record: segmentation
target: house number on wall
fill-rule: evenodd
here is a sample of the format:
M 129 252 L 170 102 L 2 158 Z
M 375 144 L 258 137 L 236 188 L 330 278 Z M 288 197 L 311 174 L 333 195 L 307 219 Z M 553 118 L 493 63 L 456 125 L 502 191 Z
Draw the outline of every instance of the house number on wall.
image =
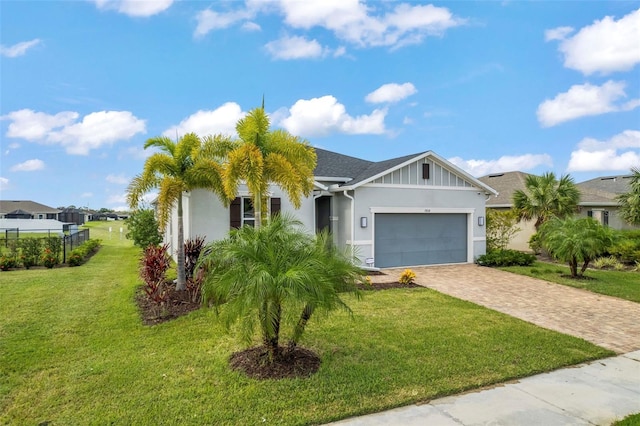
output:
M 424 209 L 424 212 L 429 213 L 430 213 L 431 210 L 429 209 Z

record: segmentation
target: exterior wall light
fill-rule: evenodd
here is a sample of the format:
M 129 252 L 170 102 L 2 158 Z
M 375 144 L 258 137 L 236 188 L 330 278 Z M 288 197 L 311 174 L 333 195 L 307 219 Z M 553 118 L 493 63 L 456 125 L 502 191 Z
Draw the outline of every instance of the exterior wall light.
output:
M 478 219 L 478 226 L 484 226 L 485 222 L 485 218 L 483 216 L 479 216 Z
M 360 225 L 362 228 L 366 228 L 368 224 L 368 222 L 367 217 L 361 217 L 360 220 Z

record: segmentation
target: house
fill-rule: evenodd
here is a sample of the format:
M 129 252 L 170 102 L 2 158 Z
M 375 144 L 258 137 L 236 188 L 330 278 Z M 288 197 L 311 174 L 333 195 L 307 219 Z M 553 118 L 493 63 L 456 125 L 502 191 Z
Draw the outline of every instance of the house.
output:
M 65 208 L 61 210 L 58 216 L 58 220 L 67 223 L 72 223 L 78 225 L 82 225 L 92 219 L 92 213 L 85 210 L 71 207 L 72 208 Z
M 31 201 L 9 200 L 0 200 L 0 218 L 15 219 L 53 219 L 57 220 L 60 210 L 38 203 Z
M 629 182 L 631 175 L 625 176 L 614 176 L 600 177 L 576 184 L 581 194 L 581 199 L 578 205 L 578 215 L 584 217 L 591 217 L 614 229 L 633 229 L 634 227 L 627 224 L 617 216 L 618 204 L 615 197 L 630 190 Z M 492 197 L 486 202 L 486 207 L 501 210 L 511 209 L 513 205 L 512 197 L 516 190 L 526 190 L 525 180 L 529 174 L 518 171 L 492 174 L 477 178 L 483 183 L 499 192 L 498 197 Z M 508 247 L 517 250 L 526 251 L 530 250 L 528 243 L 529 239 L 535 232 L 534 221 L 521 221 L 516 225 L 521 229 L 514 236 Z
M 271 214 L 280 211 L 292 212 L 310 232 L 327 229 L 332 233 L 335 244 L 340 247 L 352 247 L 361 265 L 377 268 L 472 262 L 486 252 L 484 220 L 486 199 L 498 193 L 493 189 L 431 151 L 424 152 L 379 162 L 373 162 L 316 148 L 317 165 L 314 171 L 315 188 L 310 196 L 302 200 L 300 209 L 294 209 L 286 195 L 279 187 L 272 185 L 269 189 L 269 209 Z M 211 191 L 198 189 L 183 195 L 184 239 L 203 236 L 209 241 L 225 238 L 231 228 L 254 224 L 252 204 L 246 186 L 240 186 L 238 197 L 227 209 Z M 177 216 L 174 210 L 166 230 L 165 240 L 175 247 L 177 243 Z
M 635 229 L 639 228 L 630 225 L 620 218 L 618 214 L 619 204 L 616 199 L 620 195 L 630 191 L 630 181 L 633 175 L 619 175 L 611 176 L 599 177 L 576 184 L 581 191 L 580 216 L 585 216 L 592 217 L 605 225 L 615 229 Z

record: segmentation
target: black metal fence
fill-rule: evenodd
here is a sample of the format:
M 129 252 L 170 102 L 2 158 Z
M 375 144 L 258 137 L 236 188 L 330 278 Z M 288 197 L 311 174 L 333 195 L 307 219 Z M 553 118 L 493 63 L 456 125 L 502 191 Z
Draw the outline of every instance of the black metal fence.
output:
M 16 247 L 20 239 L 29 238 L 44 240 L 53 237 L 59 237 L 61 246 L 62 263 L 66 263 L 68 257 L 72 250 L 78 247 L 90 238 L 89 229 L 84 229 L 64 234 L 56 230 L 31 230 L 28 232 L 21 232 L 16 228 L 5 229 L 4 238 L 0 237 L 0 246 L 7 248 L 11 246 Z M 37 236 L 33 236 L 34 233 L 39 235 Z M 41 236 L 45 234 L 48 236 Z

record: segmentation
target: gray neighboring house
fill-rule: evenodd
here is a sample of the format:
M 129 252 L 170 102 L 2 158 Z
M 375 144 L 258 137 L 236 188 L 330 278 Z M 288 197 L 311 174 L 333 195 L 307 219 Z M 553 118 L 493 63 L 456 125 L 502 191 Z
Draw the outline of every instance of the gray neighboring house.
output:
M 619 205 L 615 197 L 630 190 L 629 182 L 631 175 L 600 177 L 576 184 L 581 193 L 578 215 L 582 217 L 592 217 L 601 223 L 614 229 L 633 229 L 638 228 L 627 224 L 618 217 L 618 211 Z M 515 190 L 525 190 L 526 177 L 530 174 L 518 171 L 509 172 L 492 174 L 481 177 L 478 180 L 498 191 L 500 195 L 490 198 L 485 207 L 500 210 L 512 209 L 513 205 L 512 197 Z M 509 245 L 509 248 L 525 251 L 529 251 L 528 240 L 535 232 L 534 221 L 520 221 L 517 226 L 521 229 L 514 237 Z
M 498 195 L 496 191 L 431 151 L 424 152 L 378 162 L 373 162 L 316 148 L 317 165 L 314 171 L 314 190 L 310 196 L 302 200 L 301 208 L 296 210 L 282 190 L 273 184 L 269 189 L 269 209 L 271 214 L 281 211 L 292 212 L 311 233 L 329 228 L 338 247 L 352 247 L 362 267 L 395 267 L 472 262 L 486 251 L 484 221 L 486 199 Z M 208 190 L 198 189 L 183 195 L 184 234 L 186 239 L 203 236 L 209 241 L 225 238 L 231 228 L 254 224 L 253 210 L 246 186 L 240 186 L 238 196 L 229 208 L 225 208 L 218 198 Z M 175 247 L 177 243 L 177 215 L 174 209 L 165 234 L 165 241 Z
M 57 209 L 32 201 L 22 200 L 0 200 L 0 218 L 12 219 L 51 219 L 58 220 L 58 216 L 61 211 Z

